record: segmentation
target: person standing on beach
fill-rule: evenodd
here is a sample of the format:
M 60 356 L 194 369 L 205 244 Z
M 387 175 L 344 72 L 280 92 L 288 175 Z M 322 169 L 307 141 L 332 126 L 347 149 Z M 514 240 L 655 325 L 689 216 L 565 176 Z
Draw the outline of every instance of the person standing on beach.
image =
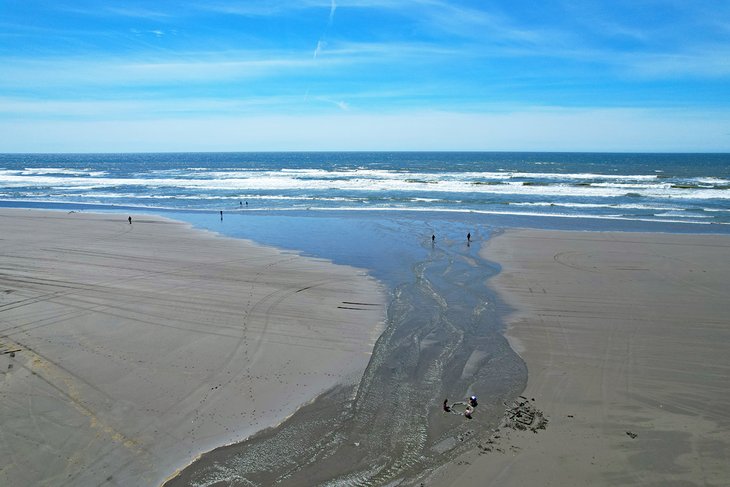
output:
M 471 238 L 471 236 L 470 232 L 468 233 L 467 234 L 467 242 L 470 242 Z
M 432 244 L 435 243 L 435 234 L 432 234 Z
M 132 223 L 132 217 L 130 216 L 129 215 L 128 219 L 130 226 Z

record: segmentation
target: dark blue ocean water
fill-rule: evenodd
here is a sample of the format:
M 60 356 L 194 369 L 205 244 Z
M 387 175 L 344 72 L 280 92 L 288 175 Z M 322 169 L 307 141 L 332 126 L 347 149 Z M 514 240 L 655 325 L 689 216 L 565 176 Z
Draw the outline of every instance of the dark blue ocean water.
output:
M 730 154 L 610 154 L 586 153 L 174 153 L 152 154 L 0 154 L 0 198 L 5 206 L 76 208 L 94 205 L 172 210 L 275 212 L 294 211 L 417 211 L 528 217 L 595 218 L 606 220 L 691 223 L 695 225 L 730 224 Z

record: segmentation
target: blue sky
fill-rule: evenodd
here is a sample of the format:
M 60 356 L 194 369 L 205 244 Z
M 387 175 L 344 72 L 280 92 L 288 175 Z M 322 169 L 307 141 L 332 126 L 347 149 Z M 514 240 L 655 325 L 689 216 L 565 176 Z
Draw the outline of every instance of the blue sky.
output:
M 513 0 L 509 1 L 381 0 L 156 1 L 0 0 L 0 152 L 253 150 L 467 150 L 730 151 L 730 1 L 683 1 L 675 0 Z

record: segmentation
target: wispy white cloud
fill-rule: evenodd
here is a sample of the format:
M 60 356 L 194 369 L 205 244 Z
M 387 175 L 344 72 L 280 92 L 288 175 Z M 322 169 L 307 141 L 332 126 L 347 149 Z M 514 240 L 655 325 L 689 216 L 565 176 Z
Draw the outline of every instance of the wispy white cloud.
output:
M 125 4 L 120 4 L 116 5 L 108 3 L 104 3 L 94 4 L 87 7 L 59 2 L 51 7 L 57 10 L 63 12 L 92 17 L 118 17 L 153 20 L 162 20 L 171 19 L 180 15 L 180 10 L 166 10 L 163 8 L 152 8 L 148 5 L 144 6 Z
M 596 66 L 600 65 L 604 66 L 603 74 L 626 79 L 661 80 L 683 78 L 722 78 L 730 75 L 730 50 L 726 45 L 706 44 L 691 46 L 680 50 L 670 51 L 624 51 L 616 49 L 584 46 L 546 46 L 528 51 L 506 47 L 503 52 L 507 55 L 550 57 L 556 59 L 575 61 Z
M 160 85 L 172 82 L 209 82 L 224 80 L 247 79 L 309 69 L 313 66 L 313 60 L 294 53 L 255 52 L 201 53 L 179 53 L 173 59 L 147 60 L 135 59 L 119 60 L 71 58 L 59 59 L 25 60 L 0 59 L 5 66 L 4 75 L 0 80 L 0 87 L 18 89 L 35 87 L 104 85 L 111 86 L 142 84 Z M 346 60 L 333 58 L 325 61 L 326 65 L 338 63 Z
M 457 55 L 460 51 L 425 43 L 378 43 L 332 42 L 319 40 L 311 56 L 302 51 L 257 50 L 245 51 L 237 50 L 210 52 L 180 51 L 173 53 L 160 52 L 140 53 L 128 58 L 99 56 L 53 57 L 29 60 L 10 57 L 0 58 L 0 63 L 4 66 L 3 75 L 0 79 L 0 88 L 13 89 L 44 88 L 63 86 L 105 86 L 163 85 L 173 82 L 184 82 L 197 83 L 270 77 L 286 77 L 298 72 L 303 73 L 318 70 L 340 68 L 347 66 L 402 62 L 419 59 L 433 62 L 437 58 Z M 165 36 L 167 32 L 154 30 L 147 33 L 157 36 Z
M 197 116 L 219 116 L 236 114 L 276 112 L 281 113 L 298 111 L 303 107 L 302 98 L 292 95 L 279 95 L 275 96 L 246 97 L 242 99 L 220 98 L 171 98 L 161 99 L 157 97 L 140 98 L 94 99 L 66 99 L 40 100 L 29 98 L 0 97 L 0 118 L 20 120 L 20 119 L 113 120 L 144 119 L 184 115 Z M 338 104 L 330 100 L 320 100 L 332 104 Z
M 182 114 L 216 116 L 247 113 L 254 114 L 290 113 L 311 112 L 319 106 L 325 113 L 331 106 L 346 111 L 351 109 L 351 103 L 343 100 L 367 107 L 372 111 L 377 102 L 383 102 L 392 107 L 398 102 L 402 103 L 403 97 L 424 95 L 417 90 L 409 88 L 401 90 L 360 91 L 334 91 L 325 96 L 320 94 L 312 95 L 307 91 L 304 97 L 292 94 L 261 96 L 247 96 L 242 98 L 218 97 L 162 97 L 150 94 L 142 97 L 138 92 L 133 96 L 100 97 L 93 99 L 86 98 L 61 97 L 41 99 L 29 97 L 0 97 L 0 118 L 11 119 L 95 119 L 100 120 L 137 118 L 141 119 Z
M 449 57 L 463 55 L 471 56 L 471 53 L 467 53 L 457 47 L 445 46 L 439 44 L 426 42 L 356 42 L 339 40 L 328 43 L 327 55 L 331 57 L 343 57 L 355 60 L 359 59 L 368 60 L 401 59 L 399 60 L 429 58 L 435 61 L 442 57 Z
M 174 12 L 157 10 L 145 7 L 132 7 L 128 6 L 111 6 L 106 9 L 109 14 L 116 16 L 149 19 L 166 19 L 175 16 Z
M 166 35 L 166 32 L 162 30 L 158 29 L 148 30 L 143 31 L 138 29 L 130 29 L 130 32 L 135 35 L 144 35 L 149 34 L 153 35 L 157 37 L 162 37 Z
M 346 102 L 342 100 L 338 100 L 327 97 L 317 97 L 316 99 L 323 102 L 333 105 L 340 109 L 342 111 L 350 111 L 350 105 Z
M 658 110 L 537 108 L 497 113 L 468 114 L 453 112 L 413 111 L 390 115 L 344 112 L 334 115 L 266 115 L 193 119 L 187 118 L 94 122 L 75 121 L 49 122 L 40 121 L 0 122 L 0 152 L 65 151 L 189 151 L 222 150 L 472 150 L 679 151 L 730 151 L 730 139 L 727 135 L 730 115 L 719 111 L 714 113 Z M 47 134 L 39 139 L 38 133 Z
M 199 2 L 194 7 L 202 11 L 208 11 L 236 15 L 255 17 L 278 15 L 288 12 L 297 11 L 315 8 L 331 8 L 332 3 L 331 0 L 303 0 L 299 1 L 285 0 L 251 0 L 244 2 L 235 1 Z
M 708 45 L 703 47 L 696 46 L 691 50 L 683 50 L 678 52 L 623 54 L 618 53 L 613 57 L 626 68 L 628 73 L 640 77 L 655 79 L 678 78 L 722 78 L 730 76 L 730 49 L 726 46 Z

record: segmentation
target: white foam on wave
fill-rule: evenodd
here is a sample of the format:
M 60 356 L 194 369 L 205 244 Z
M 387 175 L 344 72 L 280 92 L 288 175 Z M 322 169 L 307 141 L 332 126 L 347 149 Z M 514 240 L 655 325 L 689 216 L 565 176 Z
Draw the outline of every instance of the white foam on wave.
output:
M 268 195 L 242 194 L 238 195 L 180 194 L 169 195 L 151 194 L 124 193 L 108 192 L 76 193 L 70 192 L 62 194 L 48 194 L 43 196 L 62 198 L 67 199 L 71 198 L 94 199 L 148 199 L 171 200 L 188 200 L 190 201 L 205 200 L 224 201 L 229 202 L 233 200 L 270 200 L 295 201 L 299 200 L 310 201 L 356 202 L 363 202 L 364 198 L 357 198 L 316 196 L 300 195 L 302 196 Z M 23 197 L 33 197 L 34 193 L 23 192 L 19 196 Z
M 715 177 L 699 177 L 690 179 L 695 182 L 700 184 L 715 185 L 730 185 L 730 179 L 719 178 Z
M 704 215 L 693 213 L 684 213 L 680 211 L 669 211 L 662 213 L 657 213 L 653 216 L 659 217 L 663 217 L 682 218 L 682 219 L 689 218 L 715 218 L 710 215 Z
M 499 180 L 515 178 L 526 179 L 599 180 L 617 180 L 634 181 L 657 180 L 657 175 L 626 175 L 591 173 L 560 173 L 538 172 L 521 172 L 504 170 L 494 171 L 439 172 L 416 172 L 405 170 L 391 170 L 354 168 L 343 170 L 309 169 L 281 169 L 281 174 L 294 174 L 302 176 L 322 176 L 338 178 L 349 177 L 373 177 L 379 179 L 395 178 L 400 179 L 451 179 L 458 180 L 469 179 L 469 180 L 482 178 Z
M 604 188 L 615 188 L 627 190 L 642 189 L 644 190 L 649 189 L 668 189 L 672 188 L 672 183 L 643 184 L 633 182 L 631 183 L 602 182 L 601 182 L 591 183 L 589 187 Z
M 415 202 L 423 202 L 430 203 L 439 202 L 443 202 L 444 200 L 440 198 L 433 198 L 417 197 L 413 197 L 415 198 L 410 198 L 410 201 Z
M 150 175 L 165 175 L 205 177 L 211 179 L 222 179 L 246 177 L 294 177 L 306 179 L 338 179 L 363 178 L 381 180 L 393 179 L 402 181 L 407 180 L 446 181 L 499 181 L 513 179 L 536 179 L 578 181 L 649 181 L 657 179 L 657 175 L 629 175 L 586 173 L 516 172 L 506 170 L 481 172 L 416 172 L 404 170 L 368 169 L 360 168 L 331 170 L 319 168 L 298 169 L 294 168 L 284 168 L 277 170 L 263 170 L 248 168 L 229 168 L 217 169 L 195 168 L 187 168 L 183 170 L 177 169 L 158 170 L 147 173 L 138 173 L 137 176 Z
M 510 206 L 556 207 L 577 208 L 592 208 L 596 209 L 600 208 L 615 209 L 633 209 L 653 211 L 661 211 L 682 210 L 678 207 L 664 207 L 651 205 L 635 204 L 611 204 L 589 203 L 557 202 L 544 202 L 509 202 Z
M 490 215 L 520 216 L 527 217 L 545 217 L 568 218 L 613 220 L 634 221 L 666 223 L 676 223 L 706 225 L 711 224 L 726 225 L 730 225 L 730 223 L 683 220 L 674 220 L 663 218 L 637 217 L 629 215 L 597 215 L 552 213 L 486 210 L 442 208 L 398 207 L 307 207 L 306 209 L 312 211 L 332 211 L 355 212 L 364 211 L 405 212 L 425 212 L 448 213 L 466 213 Z M 301 208 L 262 208 L 257 211 L 301 211 Z
M 145 189 L 166 188 L 178 188 L 182 190 L 250 192 L 263 191 L 329 191 L 336 190 L 367 193 L 380 192 L 407 192 L 419 197 L 418 193 L 455 193 L 533 196 L 594 197 L 621 197 L 630 192 L 642 196 L 654 198 L 701 199 L 730 199 L 730 190 L 724 189 L 689 188 L 675 187 L 668 183 L 655 184 L 613 183 L 593 183 L 589 185 L 579 185 L 558 183 L 525 185 L 521 182 L 508 180 L 492 184 L 475 184 L 469 178 L 456 180 L 440 178 L 420 180 L 411 173 L 400 173 L 397 178 L 356 177 L 334 180 L 327 178 L 302 178 L 271 171 L 246 173 L 242 178 L 239 172 L 236 177 L 229 173 L 214 173 L 217 177 L 212 179 L 202 178 L 123 178 L 56 176 L 39 174 L 33 175 L 10 174 L 5 170 L 0 176 L 0 188 L 37 187 L 63 189 L 90 190 L 128 186 L 137 186 Z M 367 171 L 380 173 L 384 171 Z
M 71 176 L 78 176 L 101 177 L 105 176 L 108 172 L 85 169 L 79 169 L 57 168 L 48 167 L 46 168 L 26 168 L 22 170 L 16 171 L 16 174 L 25 175 L 30 175 L 63 174 Z

